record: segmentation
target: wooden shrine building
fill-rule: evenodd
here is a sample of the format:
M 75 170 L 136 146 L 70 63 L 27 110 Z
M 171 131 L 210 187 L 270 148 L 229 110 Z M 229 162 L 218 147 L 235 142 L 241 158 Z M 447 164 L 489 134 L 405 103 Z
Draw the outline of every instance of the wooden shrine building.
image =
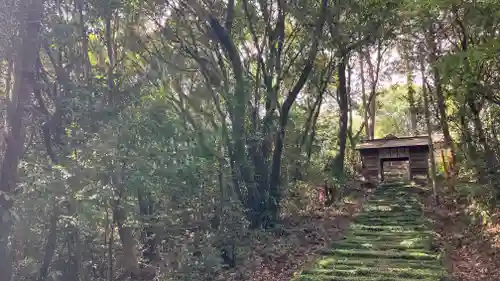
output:
M 428 136 L 421 136 L 401 137 L 387 136 L 386 138 L 380 139 L 366 140 L 358 144 L 356 147 L 360 154 L 363 173 L 366 180 L 376 183 L 395 179 L 400 180 L 427 180 L 428 176 L 430 149 L 429 140 Z M 435 138 L 433 135 L 433 143 Z

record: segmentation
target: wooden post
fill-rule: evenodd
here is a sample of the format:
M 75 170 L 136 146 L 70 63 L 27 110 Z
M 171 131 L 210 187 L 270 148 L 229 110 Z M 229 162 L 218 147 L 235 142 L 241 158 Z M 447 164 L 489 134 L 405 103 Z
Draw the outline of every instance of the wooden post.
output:
M 378 160 L 378 164 L 379 176 L 380 182 L 383 182 L 384 180 L 384 163 L 383 161 L 379 156 Z
M 408 148 L 409 169 L 408 174 L 408 180 L 411 181 L 412 181 L 412 160 L 411 155 L 410 148 Z
M 450 177 L 447 163 L 446 162 L 443 149 L 442 148 L 440 152 L 442 164 L 444 169 L 445 175 L 445 177 L 447 180 L 451 178 Z

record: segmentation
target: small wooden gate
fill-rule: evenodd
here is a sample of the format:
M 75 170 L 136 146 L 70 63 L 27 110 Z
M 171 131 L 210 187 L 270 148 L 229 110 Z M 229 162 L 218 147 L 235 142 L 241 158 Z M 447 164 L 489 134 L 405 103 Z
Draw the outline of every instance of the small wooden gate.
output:
M 391 158 L 381 159 L 382 163 L 381 164 L 381 180 L 389 182 L 394 181 L 398 181 L 402 179 L 406 180 L 410 179 L 410 175 L 409 158 L 408 157 L 404 158 Z
M 417 136 L 415 137 L 408 137 L 385 139 L 378 139 L 366 141 L 359 144 L 356 148 L 360 153 L 363 168 L 368 180 L 374 182 L 378 182 L 386 180 L 411 180 L 424 178 L 428 178 L 428 174 L 429 144 L 427 136 Z

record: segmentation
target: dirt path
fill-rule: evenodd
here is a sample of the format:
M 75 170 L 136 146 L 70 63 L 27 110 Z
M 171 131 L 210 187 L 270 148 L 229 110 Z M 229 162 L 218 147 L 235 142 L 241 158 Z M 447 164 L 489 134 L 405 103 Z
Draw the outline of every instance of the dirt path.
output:
M 433 281 L 442 280 L 447 274 L 439 256 L 431 247 L 431 232 L 427 227 L 419 201 L 419 196 L 411 191 L 416 188 L 400 185 L 383 185 L 377 188 L 373 196 L 365 205 L 361 214 L 355 218 L 343 240 L 337 242 L 328 250 L 323 251 L 323 256 L 319 259 L 309 268 L 303 271 L 293 280 L 302 281 L 379 281 L 422 280 Z

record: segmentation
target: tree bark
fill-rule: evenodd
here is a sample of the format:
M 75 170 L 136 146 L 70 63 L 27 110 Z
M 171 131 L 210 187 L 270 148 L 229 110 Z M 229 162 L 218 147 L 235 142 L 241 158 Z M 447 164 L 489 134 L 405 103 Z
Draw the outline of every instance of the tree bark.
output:
M 125 225 L 126 220 L 127 216 L 125 210 L 122 205 L 123 203 L 120 201 L 113 203 L 113 219 L 116 223 L 118 230 L 119 235 L 123 250 L 123 256 L 122 256 L 125 269 L 126 269 L 133 281 L 134 280 L 139 280 L 141 271 L 140 269 L 138 259 L 138 255 L 136 241 L 133 235 L 131 227 Z M 113 223 L 111 227 L 114 227 Z M 122 195 L 117 195 L 120 197 Z
M 310 139 L 314 137 L 316 120 L 319 114 L 323 98 L 323 93 L 325 92 L 320 89 L 317 97 L 313 104 L 308 106 L 308 116 L 304 126 L 304 132 L 298 138 L 296 142 L 296 147 L 300 157 L 296 160 L 296 164 L 294 169 L 293 180 L 295 181 L 303 179 L 303 171 L 309 164 L 308 157 L 305 164 L 302 161 L 302 157 L 304 150 L 309 157 L 308 151 L 311 151 L 311 146 L 314 141 Z
M 417 110 L 415 98 L 415 90 L 413 86 L 413 76 L 411 73 L 411 69 L 407 69 L 407 99 L 409 108 L 410 124 L 410 133 L 415 136 L 419 134 L 418 130 L 417 121 Z
M 124 172 L 127 167 L 126 162 L 119 163 L 112 161 L 112 169 L 107 177 L 114 188 L 114 199 L 112 200 L 113 222 L 111 227 L 114 229 L 115 222 L 123 250 L 122 258 L 126 272 L 130 275 L 131 280 L 139 280 L 141 277 L 141 270 L 138 259 L 137 244 L 131 227 L 126 225 L 127 215 L 123 205 L 124 195 L 126 191 Z M 108 92 L 105 100 L 110 107 L 115 108 L 119 106 L 119 100 L 116 95 L 117 93 L 116 84 L 114 78 L 114 69 L 117 50 L 113 41 L 113 32 L 112 27 L 113 12 L 111 9 L 106 16 L 105 20 L 105 37 L 109 64 L 107 70 L 107 80 Z M 108 249 L 110 252 L 108 258 L 112 258 L 112 246 Z M 109 278 L 113 279 L 113 272 L 109 271 Z M 113 237 L 111 235 L 110 240 L 111 246 Z M 110 234 L 113 235 L 113 230 Z
M 298 95 L 308 78 L 313 66 L 326 16 L 328 0 L 323 0 L 320 15 L 315 28 L 312 45 L 304 67 L 298 80 L 288 94 L 281 108 L 278 129 L 274 137 L 274 148 L 269 177 L 264 177 L 269 183 L 264 185 L 261 181 L 262 177 L 256 177 L 260 172 L 255 169 L 266 167 L 267 156 L 270 150 L 269 139 L 265 136 L 260 149 L 263 156 L 261 159 L 256 158 L 257 162 L 265 165 L 253 166 L 249 165 L 246 148 L 247 142 L 245 120 L 247 116 L 247 106 L 251 100 L 250 94 L 245 87 L 245 74 L 242 62 L 237 50 L 226 29 L 213 16 L 209 15 L 208 20 L 213 32 L 231 64 L 235 81 L 235 94 L 228 102 L 228 110 L 232 126 L 233 150 L 230 156 L 235 163 L 233 173 L 238 185 L 244 185 L 247 190 L 246 206 L 249 211 L 248 215 L 251 221 L 251 227 L 259 227 L 275 221 L 279 210 L 279 186 L 281 174 L 281 160 L 284 142 L 285 132 L 289 112 Z M 269 32 L 271 46 L 278 46 L 272 52 L 270 64 L 266 69 L 268 73 L 264 74 L 268 92 L 271 96 L 266 101 L 266 115 L 263 119 L 263 130 L 265 131 L 270 124 L 277 101 L 278 86 L 269 85 L 270 70 L 277 72 L 279 82 L 281 78 L 281 55 L 284 38 L 284 24 L 285 13 L 281 6 L 282 2 L 278 2 L 278 20 L 276 24 L 276 32 Z M 266 6 L 261 5 L 264 18 L 268 17 Z M 271 33 L 276 33 L 274 38 Z
M 250 96 L 245 87 L 245 81 L 243 65 L 238 52 L 227 32 L 215 18 L 210 16 L 209 20 L 211 27 L 231 64 L 235 81 L 235 93 L 227 105 L 230 119 L 232 124 L 232 130 L 231 134 L 233 143 L 231 146 L 230 157 L 234 163 L 232 173 L 236 185 L 235 189 L 242 189 L 243 186 L 247 191 L 247 195 L 245 200 L 245 206 L 248 210 L 248 216 L 251 222 L 251 227 L 259 227 L 260 223 L 262 195 L 259 191 L 255 178 L 255 167 L 249 166 L 246 150 L 246 145 L 247 133 L 245 129 L 245 119 L 247 115 L 247 105 L 250 100 Z
M 435 34 L 431 24 L 427 32 L 424 31 L 427 36 L 426 37 L 427 44 L 430 49 L 429 55 L 434 81 L 436 98 L 441 128 L 443 132 L 444 142 L 444 148 L 449 151 L 448 168 L 448 173 L 450 177 L 454 178 L 456 174 L 456 163 L 455 148 L 453 140 L 450 132 L 448 120 L 447 110 L 446 106 L 444 93 L 442 87 L 441 80 L 441 76 L 437 64 L 436 66 L 438 58 L 436 54 L 440 53 L 436 43 Z
M 108 91 L 108 95 L 106 98 L 108 105 L 115 105 L 115 99 L 114 95 L 115 89 L 115 83 L 113 75 L 115 56 L 112 32 L 112 21 L 113 13 L 114 12 L 110 11 L 105 20 L 105 39 L 107 48 L 107 52 L 109 63 L 107 70 Z
M 310 130 L 312 129 L 314 118 L 316 114 L 321 106 L 323 98 L 324 91 L 321 90 L 323 89 L 319 89 L 319 91 L 318 96 L 317 96 L 315 101 L 308 111 L 308 116 L 305 123 L 304 127 L 304 131 L 302 135 L 298 138 L 300 139 L 298 147 L 300 148 L 300 151 L 303 151 L 304 146 L 306 143 L 310 135 L 309 134 Z
M 307 147 L 307 159 L 306 166 L 309 166 L 312 154 L 312 150 L 316 135 L 316 126 L 317 122 L 321 109 L 321 103 L 320 103 L 314 115 L 311 127 L 311 133 L 309 139 L 309 141 Z
M 353 152 L 356 144 L 356 142 L 354 138 L 353 127 L 353 118 L 352 97 L 351 93 L 352 73 L 352 68 L 348 60 L 347 69 L 347 75 L 346 90 L 348 97 L 348 134 L 350 147 L 353 148 L 351 152 Z M 351 158 L 353 158 L 355 154 L 351 153 Z
M 370 109 L 369 129 L 369 139 L 375 139 L 375 132 L 376 112 L 376 102 L 377 96 L 375 92 L 371 92 L 373 93 L 370 95 L 369 105 Z
M 329 84 L 331 80 L 331 77 L 335 69 L 334 57 L 333 56 L 326 66 L 321 75 L 320 84 L 315 87 L 318 91 L 318 95 L 316 100 L 312 108 L 309 113 L 306 123 L 303 135 L 302 134 L 300 145 L 300 149 L 301 153 L 304 149 L 304 145 L 309 145 L 305 148 L 307 152 L 307 162 L 309 163 L 310 158 L 311 154 L 312 146 L 315 136 L 315 129 L 318 117 L 320 113 L 324 95 Z
M 47 277 L 49 270 L 50 265 L 52 261 L 56 249 L 57 231 L 57 224 L 59 217 L 59 213 L 57 205 L 57 201 L 56 203 L 54 199 L 53 205 L 54 204 L 51 218 L 50 219 L 50 225 L 46 243 L 45 246 L 44 254 L 37 281 L 45 281 Z
M 12 76 L 14 69 L 14 55 L 11 53 L 9 56 L 7 63 L 8 63 L 6 78 L 5 83 L 6 85 L 5 94 L 7 102 L 7 104 L 9 104 L 11 99 L 12 78 Z
M 464 56 L 463 61 L 465 74 L 464 74 L 466 89 L 466 103 L 471 114 L 471 118 L 473 123 L 476 136 L 479 143 L 483 148 L 483 154 L 484 162 L 480 164 L 486 166 L 482 169 L 486 174 L 481 175 L 484 182 L 488 182 L 491 188 L 495 188 L 496 184 L 496 180 L 494 175 L 497 164 L 495 155 L 487 141 L 482 121 L 481 120 L 480 113 L 482 109 L 482 102 L 480 96 L 476 93 L 481 91 L 475 80 L 471 79 L 470 75 L 473 71 L 467 56 Z M 461 49 L 466 55 L 469 48 L 469 36 L 466 29 L 460 19 L 456 7 L 453 6 L 455 21 L 459 27 L 460 37 L 460 43 Z
M 81 237 L 78 225 L 71 225 L 68 229 L 68 251 L 72 253 L 69 258 L 70 259 L 69 266 L 71 266 L 71 274 L 70 279 L 76 281 L 81 280 L 85 280 L 85 276 L 83 264 L 84 254 L 84 249 L 82 249 L 84 244 L 81 240 Z M 69 216 L 77 216 L 77 203 L 75 199 L 70 199 L 68 208 Z
M 461 129 L 461 143 L 465 148 L 470 162 L 474 163 L 474 167 L 476 170 L 478 178 L 481 178 L 483 173 L 482 170 L 483 168 L 477 164 L 478 158 L 474 140 L 472 134 L 469 124 L 469 121 L 466 116 L 468 115 L 467 109 L 465 104 L 461 106 L 458 113 L 459 117 L 459 122 Z
M 115 222 L 114 224 L 115 219 L 111 219 L 111 222 L 109 222 L 110 219 L 108 213 L 106 213 L 107 217 L 107 221 L 106 228 L 110 228 L 109 236 L 106 242 L 106 240 L 105 239 L 105 243 L 107 243 L 107 264 L 106 277 L 107 281 L 113 281 L 114 277 L 114 262 L 113 251 L 115 231 Z M 112 212 L 115 214 L 116 216 L 116 212 Z M 130 268 L 126 268 L 127 271 Z M 127 258 L 126 256 L 125 259 Z M 129 263 L 124 263 L 127 264 Z
M 141 234 L 141 238 L 143 245 L 142 255 L 145 260 L 150 263 L 157 258 L 157 253 L 156 249 L 157 245 L 157 239 L 155 234 L 154 229 L 151 225 L 154 221 L 153 217 L 154 213 L 154 202 L 151 193 L 143 190 L 139 189 L 137 194 L 139 207 L 139 212 L 141 219 L 143 225 Z
M 363 111 L 363 116 L 365 127 L 365 133 L 367 138 L 370 139 L 370 134 L 369 115 L 370 109 L 368 109 L 368 105 L 367 101 L 365 83 L 365 76 L 364 78 L 365 73 L 364 68 L 364 64 L 363 60 L 364 56 L 362 52 L 359 52 L 359 58 L 361 86 L 362 99 Z
M 411 48 L 409 42 L 404 42 L 403 45 L 403 50 L 402 50 L 406 73 L 407 100 L 408 104 L 409 111 L 408 113 L 410 122 L 409 126 L 409 130 L 411 135 L 418 135 L 417 118 L 417 110 L 415 98 L 415 90 L 413 86 L 413 78 L 414 80 L 413 70 L 411 64 Z
M 484 162 L 479 165 L 484 165 L 483 171 L 486 172 L 482 177 L 484 182 L 489 182 L 490 186 L 493 187 L 495 186 L 494 179 L 495 175 L 495 170 L 497 166 L 495 154 L 491 148 L 486 138 L 483 124 L 480 117 L 480 112 L 481 110 L 477 104 L 477 100 L 473 97 L 472 88 L 470 93 L 468 95 L 467 102 L 471 114 L 471 118 L 474 126 L 475 134 L 477 138 L 478 142 L 483 148 L 483 154 Z
M 11 209 L 13 204 L 12 193 L 17 189 L 18 177 L 18 165 L 24 149 L 25 135 L 25 124 L 23 124 L 24 113 L 26 109 L 32 92 L 35 86 L 36 63 L 40 46 L 39 41 L 39 36 L 43 11 L 43 0 L 33 0 L 31 1 L 21 1 L 19 17 L 21 39 L 18 52 L 15 58 L 15 82 L 12 97 L 7 107 L 7 120 L 5 128 L 5 136 L 6 148 L 2 163 L 0 175 L 0 280 L 10 281 L 12 276 L 12 258 L 9 243 L 9 238 L 12 227 Z
M 83 77 L 86 82 L 90 77 L 91 65 L 88 54 L 89 47 L 87 46 L 89 45 L 86 25 L 85 26 L 85 21 L 84 10 L 85 0 L 76 0 L 75 3 L 78 13 L 81 36 L 82 44 L 81 50 L 82 54 Z
M 346 81 L 346 69 L 348 61 L 348 55 L 341 52 L 337 68 L 338 80 L 338 84 L 337 93 L 340 113 L 339 118 L 339 129 L 338 142 L 339 150 L 336 155 L 333 162 L 333 167 L 334 176 L 341 178 L 344 174 L 344 167 L 347 137 L 348 123 L 348 110 L 349 112 L 348 103 L 348 97 Z
M 381 40 L 378 40 L 377 45 L 377 50 L 376 65 L 373 64 L 370 54 L 368 49 L 365 53 L 366 60 L 368 64 L 368 69 L 370 81 L 370 94 L 368 102 L 370 110 L 369 117 L 370 117 L 369 122 L 367 125 L 369 130 L 369 134 L 370 139 L 374 139 L 375 137 L 376 108 L 376 93 L 378 85 L 380 73 L 381 64 L 382 60 L 382 44 Z
M 444 140 L 444 148 L 449 151 L 448 168 L 448 172 L 451 178 L 455 177 L 456 173 L 456 162 L 455 149 L 454 142 L 451 135 L 448 122 L 448 118 L 445 100 L 440 79 L 440 76 L 438 68 L 434 66 L 433 69 L 433 73 L 435 86 L 436 98 L 439 114 L 440 118 L 439 118 Z
M 299 78 L 292 89 L 288 94 L 281 108 L 281 113 L 279 123 L 278 132 L 275 139 L 275 149 L 273 153 L 269 187 L 268 209 L 269 215 L 269 221 L 272 223 L 276 222 L 279 214 L 280 200 L 279 184 L 281 177 L 281 163 L 286 127 L 289 113 L 300 91 L 305 84 L 313 68 L 314 61 L 318 52 L 320 40 L 323 28 L 325 22 L 328 3 L 328 0 L 322 0 L 322 6 L 319 18 L 313 33 L 313 41 L 304 67 L 301 72 Z
M 430 168 L 429 170 L 432 187 L 434 202 L 437 205 L 439 202 L 436 180 L 436 168 L 434 150 L 432 135 L 431 116 L 429 106 L 429 101 L 427 89 L 426 84 L 425 66 L 424 62 L 424 58 L 422 56 L 420 64 L 422 80 L 422 90 L 424 105 L 425 119 L 427 131 L 429 146 Z

